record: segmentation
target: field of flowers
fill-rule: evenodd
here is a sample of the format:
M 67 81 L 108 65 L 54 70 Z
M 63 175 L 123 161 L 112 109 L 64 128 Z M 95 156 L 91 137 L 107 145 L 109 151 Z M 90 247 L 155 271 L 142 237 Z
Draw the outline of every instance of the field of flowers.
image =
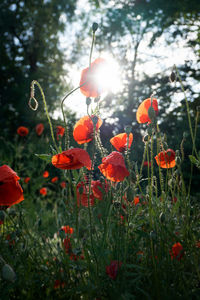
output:
M 11 145 L 2 138 L 0 180 L 0 299 L 125 299 L 200 299 L 200 232 L 198 199 L 190 195 L 191 181 L 185 183 L 182 171 L 184 160 L 184 148 L 181 140 L 179 151 L 167 143 L 167 132 L 161 132 L 158 124 L 159 114 L 159 101 L 154 94 L 150 95 L 138 106 L 136 117 L 138 123 L 146 124 L 146 131 L 141 142 L 144 146 L 140 165 L 131 158 L 134 147 L 134 133 L 128 125 L 122 133 L 110 138 L 110 146 L 106 148 L 101 141 L 100 130 L 103 122 L 100 109 L 102 88 L 95 81 L 96 72 L 107 63 L 102 57 L 91 61 L 95 35 L 98 25 L 94 22 L 92 43 L 89 64 L 81 73 L 80 86 L 69 93 L 63 98 L 61 105 L 63 123 L 54 127 L 48 113 L 44 92 L 37 81 L 32 81 L 29 105 L 31 109 L 36 110 L 38 103 L 35 95 L 36 89 L 40 90 L 50 128 L 50 136 L 46 135 L 44 123 L 39 123 L 32 132 L 23 125 L 16 129 L 16 136 Z M 64 102 L 78 88 L 86 98 L 87 115 L 80 118 L 73 127 L 73 133 L 69 129 L 64 111 Z M 199 167 L 199 154 L 195 143 L 197 132 L 199 111 L 196 116 L 195 128 L 192 128 L 187 98 L 185 97 L 186 109 L 188 113 L 188 124 L 193 144 L 190 158 L 192 167 Z M 180 80 L 183 93 L 185 93 L 178 70 L 175 65 L 170 78 L 172 85 L 175 80 Z M 96 105 L 91 109 L 91 102 Z

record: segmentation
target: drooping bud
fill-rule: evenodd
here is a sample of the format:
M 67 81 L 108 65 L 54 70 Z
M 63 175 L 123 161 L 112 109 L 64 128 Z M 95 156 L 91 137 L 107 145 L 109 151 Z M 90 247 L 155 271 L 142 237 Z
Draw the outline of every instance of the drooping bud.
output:
M 159 218 L 161 223 L 163 223 L 165 220 L 165 214 L 162 212 L 161 211 Z

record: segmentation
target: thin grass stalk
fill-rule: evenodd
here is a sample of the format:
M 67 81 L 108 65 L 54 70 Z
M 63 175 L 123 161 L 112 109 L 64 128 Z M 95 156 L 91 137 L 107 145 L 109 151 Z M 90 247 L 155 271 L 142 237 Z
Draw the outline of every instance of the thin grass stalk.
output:
M 38 104 L 37 100 L 35 98 L 35 85 L 37 85 L 40 91 L 42 98 L 44 104 L 45 110 L 49 124 L 52 138 L 54 145 L 57 151 L 57 153 L 59 153 L 59 149 L 56 143 L 53 131 L 53 129 L 49 114 L 46 102 L 44 93 L 42 88 L 38 81 L 34 80 L 31 83 L 31 93 L 29 101 L 29 105 L 31 109 L 36 110 L 37 110 Z M 36 104 L 35 108 L 32 107 L 31 102 L 32 98 L 34 100 Z

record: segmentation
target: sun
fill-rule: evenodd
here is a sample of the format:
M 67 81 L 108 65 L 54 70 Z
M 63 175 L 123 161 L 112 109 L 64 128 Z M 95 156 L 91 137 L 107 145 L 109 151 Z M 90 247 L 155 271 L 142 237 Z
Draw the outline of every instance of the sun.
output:
M 105 59 L 105 64 L 104 64 L 100 67 L 98 69 L 94 77 L 94 79 L 100 90 L 108 92 L 115 94 L 120 91 L 121 88 L 122 90 L 122 81 L 120 77 L 120 67 L 116 60 L 110 55 L 105 53 L 102 53 L 101 57 Z

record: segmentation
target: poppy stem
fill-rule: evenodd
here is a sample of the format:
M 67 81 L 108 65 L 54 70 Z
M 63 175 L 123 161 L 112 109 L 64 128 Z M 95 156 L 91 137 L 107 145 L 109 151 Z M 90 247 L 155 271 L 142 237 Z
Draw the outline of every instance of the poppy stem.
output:
M 65 137 L 66 151 L 69 147 L 69 136 L 67 124 L 65 115 L 64 110 L 64 102 L 70 95 L 83 86 L 88 82 L 86 80 L 86 82 L 81 85 L 80 85 L 72 90 L 64 96 L 61 102 L 61 109 L 63 117 L 65 129 Z
M 30 108 L 34 110 L 37 110 L 38 107 L 38 103 L 34 96 L 35 92 L 35 90 L 34 88 L 36 84 L 39 89 L 42 97 L 42 99 L 44 104 L 45 110 L 49 124 L 51 133 L 52 139 L 54 143 L 54 145 L 58 153 L 59 153 L 59 150 L 57 145 L 55 139 L 53 131 L 53 129 L 49 114 L 46 102 L 44 93 L 42 88 L 38 81 L 34 80 L 31 83 L 31 90 L 29 104 Z M 34 100 L 36 104 L 35 108 L 34 109 L 31 105 L 31 101 L 32 99 Z
M 183 83 L 178 70 L 176 66 L 177 65 L 174 65 L 175 71 L 176 69 L 177 76 L 179 80 L 182 92 L 183 92 L 185 100 L 187 112 L 189 127 L 191 136 L 194 149 L 196 155 L 199 160 L 199 156 L 197 152 L 195 142 L 195 138 L 193 133 L 191 120 L 189 108 L 189 103 L 187 99 L 187 98 L 183 84 Z

